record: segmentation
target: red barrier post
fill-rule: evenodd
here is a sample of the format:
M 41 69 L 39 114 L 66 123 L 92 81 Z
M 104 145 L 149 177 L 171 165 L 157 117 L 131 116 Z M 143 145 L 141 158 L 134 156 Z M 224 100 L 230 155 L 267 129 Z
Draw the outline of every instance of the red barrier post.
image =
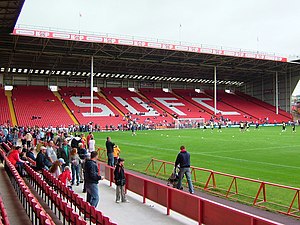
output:
M 170 215 L 170 210 L 172 202 L 171 201 L 172 197 L 172 193 L 170 188 L 168 188 L 167 191 L 167 215 Z
M 144 181 L 143 184 L 144 182 L 143 189 L 143 203 L 145 204 L 146 203 L 147 193 L 147 182 L 145 179 Z
M 203 224 L 203 204 L 201 199 L 199 197 L 198 204 L 198 224 L 201 225 Z

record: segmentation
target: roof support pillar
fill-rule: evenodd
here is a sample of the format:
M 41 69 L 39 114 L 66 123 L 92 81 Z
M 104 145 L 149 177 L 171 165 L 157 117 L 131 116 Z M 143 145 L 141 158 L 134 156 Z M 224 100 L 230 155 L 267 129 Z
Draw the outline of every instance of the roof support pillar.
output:
M 292 88 L 291 90 L 292 84 L 292 71 L 290 67 L 289 70 L 289 108 L 288 112 L 292 113 L 290 112 L 292 112 L 291 108 L 292 98 Z
M 93 114 L 93 70 L 94 58 L 92 55 L 91 60 L 91 76 L 90 74 L 91 78 L 91 83 L 90 81 L 91 89 L 90 91 L 91 95 L 91 99 L 90 106 L 91 104 L 90 112 L 92 116 Z
M 278 93 L 278 73 L 276 70 L 275 75 L 275 100 L 276 110 L 276 114 L 278 114 L 278 96 L 279 98 Z
M 262 74 L 262 78 L 261 89 L 261 100 L 264 101 L 264 81 L 263 76 Z
M 217 68 L 215 65 L 214 70 L 214 115 L 218 114 L 217 113 Z

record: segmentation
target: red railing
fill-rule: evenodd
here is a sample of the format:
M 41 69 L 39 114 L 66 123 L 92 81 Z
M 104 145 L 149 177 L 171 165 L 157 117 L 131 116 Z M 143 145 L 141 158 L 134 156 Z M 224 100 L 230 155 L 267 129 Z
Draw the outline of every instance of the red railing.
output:
M 224 173 L 202 168 L 195 167 L 191 166 L 191 171 L 193 183 L 198 187 L 206 191 L 232 199 L 248 203 L 285 214 L 294 217 L 300 218 L 300 216 L 295 214 L 300 212 L 300 188 L 291 187 L 273 183 Z M 174 163 L 152 158 L 146 169 L 147 174 L 150 170 L 156 176 L 165 175 L 169 175 L 166 173 L 174 170 Z M 282 193 L 285 199 L 278 200 L 278 192 Z M 252 187 L 254 191 L 249 190 L 249 188 L 242 188 L 246 186 Z M 272 199 L 272 193 L 274 197 Z
M 245 225 L 252 225 L 256 224 L 265 225 L 282 225 L 282 224 L 263 218 L 223 205 L 188 193 L 148 179 L 130 173 L 126 173 L 126 189 L 131 191 L 143 197 L 143 204 L 148 199 L 165 207 L 168 216 L 172 210 L 178 212 L 178 213 L 196 221 L 200 224 L 211 225 L 230 225 L 234 224 Z M 113 181 L 113 174 L 114 168 L 109 166 L 104 163 L 100 165 L 105 167 L 105 178 L 109 180 L 112 186 Z

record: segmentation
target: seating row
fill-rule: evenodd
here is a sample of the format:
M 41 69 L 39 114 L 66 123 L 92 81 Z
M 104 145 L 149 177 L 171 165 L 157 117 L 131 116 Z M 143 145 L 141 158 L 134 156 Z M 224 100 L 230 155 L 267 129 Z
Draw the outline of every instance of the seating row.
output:
M 10 224 L 8 219 L 7 212 L 4 205 L 2 197 L 0 195 L 0 225 L 8 225 Z
M 55 212 L 53 213 L 58 213 L 58 217 L 60 220 L 68 222 L 70 224 L 82 225 L 86 225 L 87 224 L 85 220 L 76 212 L 73 210 L 72 206 L 65 201 L 53 188 L 49 186 L 47 182 L 42 178 L 41 174 L 33 170 L 30 166 L 26 165 L 25 166 L 26 172 L 27 172 L 29 176 L 29 180 L 32 185 L 38 192 L 41 195 L 45 202 L 47 202 L 49 206 Z M 61 187 L 63 184 L 59 181 Z
M 14 188 L 21 202 L 25 206 L 25 210 L 27 214 L 31 220 L 33 224 L 50 225 L 55 225 L 54 221 L 52 219 L 38 201 L 36 197 L 32 194 L 29 188 L 19 174 L 16 169 L 12 164 L 7 158 L 5 155 L 4 151 L 0 148 L 0 153 L 1 159 L 3 159 L 5 163 L 5 168 L 10 178 Z
M 94 206 L 92 206 L 76 193 L 74 191 L 67 187 L 60 181 L 50 173 L 48 172 L 49 171 L 43 170 L 42 174 L 43 174 L 45 180 L 48 183 L 52 184 L 56 189 L 60 196 L 61 197 L 69 203 L 73 207 L 75 207 L 75 211 L 78 211 L 79 215 L 82 215 L 85 219 L 89 217 L 91 223 L 98 225 L 116 225 L 116 223 L 112 222 L 111 221 L 108 217 L 103 215 L 101 211 L 97 210 Z

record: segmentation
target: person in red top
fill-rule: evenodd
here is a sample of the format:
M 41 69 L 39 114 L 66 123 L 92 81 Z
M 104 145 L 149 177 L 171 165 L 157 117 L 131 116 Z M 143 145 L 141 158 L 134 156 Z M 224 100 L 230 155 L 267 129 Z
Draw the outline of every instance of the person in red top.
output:
M 70 168 L 69 166 L 65 166 L 64 171 L 59 175 L 58 179 L 64 184 L 69 187 L 69 185 L 70 187 L 69 182 L 71 182 L 71 173 Z
M 22 152 L 22 148 L 19 146 L 17 146 L 16 148 L 9 153 L 8 153 L 7 157 L 12 164 L 16 167 L 18 162 L 23 163 L 25 162 L 19 158 L 21 157 L 18 155 Z
M 86 146 L 85 146 L 88 150 L 89 144 L 89 142 L 92 136 L 93 136 L 92 132 L 89 132 L 88 136 L 86 138 Z
M 16 146 L 18 147 L 15 147 L 15 149 L 8 153 L 7 157 L 10 162 L 14 165 L 21 176 L 25 175 L 24 174 L 23 165 L 25 161 L 21 160 L 20 157 L 20 153 L 22 152 L 22 148 L 20 146 Z

